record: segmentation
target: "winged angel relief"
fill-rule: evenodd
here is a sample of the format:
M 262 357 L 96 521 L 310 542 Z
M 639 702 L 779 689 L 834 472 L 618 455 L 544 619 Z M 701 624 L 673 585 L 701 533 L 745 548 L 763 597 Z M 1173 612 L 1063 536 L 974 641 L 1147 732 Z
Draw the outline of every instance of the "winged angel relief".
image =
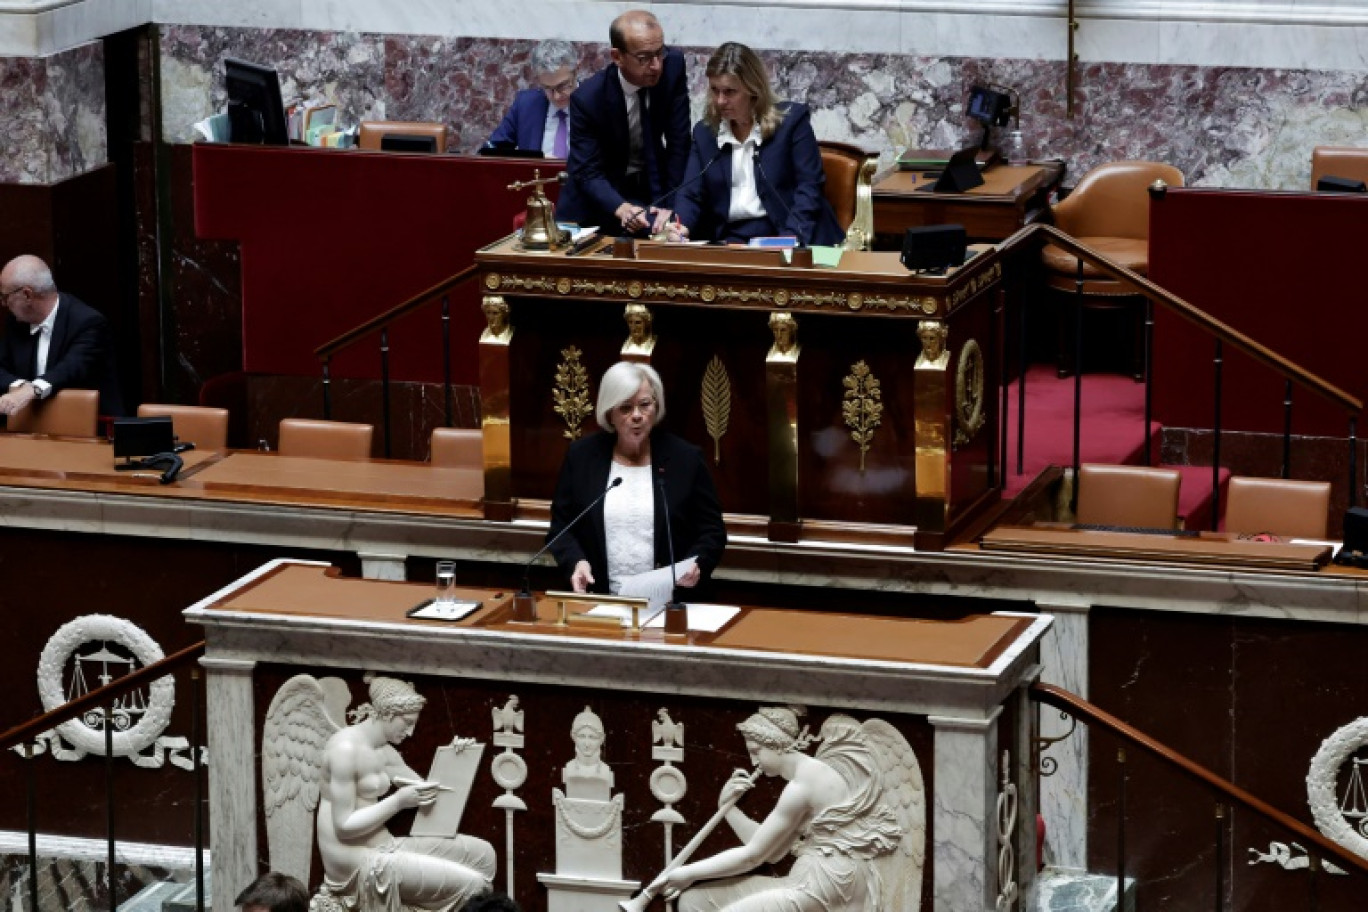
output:
M 276 694 L 267 713 L 262 740 L 263 789 L 272 867 L 308 881 L 313 832 L 317 837 L 326 879 L 311 904 L 312 912 L 454 912 L 472 897 L 488 889 L 495 873 L 495 854 L 488 842 L 466 835 L 394 837 L 386 827 L 391 817 L 401 810 L 432 803 L 440 786 L 426 781 L 406 764 L 396 748 L 412 733 L 425 700 L 406 682 L 381 676 L 369 677 L 369 701 L 347 714 L 353 725 L 339 723 L 351 695 L 342 681 L 299 675 L 289 680 Z M 470 744 L 464 738 L 451 742 L 459 752 Z
M 925 791 L 918 762 L 909 744 L 897 730 L 878 718 L 861 723 L 840 713 L 828 718 L 815 740 L 801 727 L 796 711 L 785 707 L 765 707 L 737 726 L 758 772 L 788 780 L 773 810 L 759 822 L 734 807 L 737 799 L 752 783 L 756 775 L 740 769 L 724 786 L 718 799 L 726 820 L 743 844 L 711 857 L 666 869 L 647 891 L 679 896 L 678 911 L 729 910 L 736 912 L 914 912 L 919 908 L 925 853 Z M 790 853 L 796 858 L 787 876 L 772 877 L 749 873 L 761 864 L 777 862 Z M 820 742 L 814 756 L 804 752 L 813 740 Z

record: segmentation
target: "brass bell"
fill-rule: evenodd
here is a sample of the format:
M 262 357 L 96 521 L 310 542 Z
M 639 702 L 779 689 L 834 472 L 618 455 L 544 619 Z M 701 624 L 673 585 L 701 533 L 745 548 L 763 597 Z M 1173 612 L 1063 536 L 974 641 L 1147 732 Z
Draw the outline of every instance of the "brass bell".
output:
M 539 171 L 535 171 L 532 181 L 520 182 L 510 185 L 510 189 L 520 189 L 530 185 L 534 190 L 527 200 L 521 247 L 530 250 L 556 250 L 568 244 L 570 239 L 570 232 L 560 228 L 556 221 L 553 202 L 543 193 L 543 184 L 559 180 L 559 176 L 541 180 Z

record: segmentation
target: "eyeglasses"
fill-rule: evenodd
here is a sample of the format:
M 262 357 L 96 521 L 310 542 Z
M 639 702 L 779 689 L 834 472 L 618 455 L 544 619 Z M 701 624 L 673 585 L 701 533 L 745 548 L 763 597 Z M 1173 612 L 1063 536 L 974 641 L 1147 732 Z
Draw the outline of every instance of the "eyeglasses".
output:
M 15 295 L 24 290 L 27 286 L 19 286 L 9 290 L 0 290 L 0 306 L 6 306 L 10 298 Z
M 570 94 L 578 87 L 578 79 L 573 77 L 560 83 L 550 86 L 543 84 L 541 86 L 542 90 L 549 96 L 562 96 Z
M 625 53 L 625 56 L 632 57 L 640 66 L 647 67 L 654 63 L 662 63 L 665 56 L 667 55 L 668 49 L 664 44 L 660 48 L 654 51 L 648 51 L 633 53 Z
M 623 403 L 615 408 L 616 413 L 620 416 L 626 418 L 630 417 L 639 410 L 645 416 L 649 416 L 654 410 L 656 406 L 656 400 L 652 398 L 649 399 L 644 399 L 634 403 Z

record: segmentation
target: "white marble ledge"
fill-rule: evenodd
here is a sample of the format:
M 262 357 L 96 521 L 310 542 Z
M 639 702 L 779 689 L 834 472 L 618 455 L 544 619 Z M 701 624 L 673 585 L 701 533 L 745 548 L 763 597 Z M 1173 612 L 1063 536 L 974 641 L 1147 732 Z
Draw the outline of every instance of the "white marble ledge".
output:
M 728 580 L 830 588 L 833 602 L 869 590 L 1016 600 L 1041 604 L 1093 605 L 1316 622 L 1368 624 L 1368 578 L 1328 573 L 1289 574 L 1007 554 L 978 551 L 917 552 L 907 548 L 807 541 L 792 546 L 740 535 L 732 540 L 716 576 Z M 519 522 L 506 524 L 420 514 L 379 513 L 317 507 L 268 505 L 0 486 L 0 527 L 273 546 L 522 564 L 540 548 L 546 523 Z
M 1038 643 L 1053 619 L 1031 614 L 1032 622 L 987 669 L 753 650 L 731 650 L 695 645 L 527 633 L 503 630 L 235 611 L 207 607 L 251 583 L 279 561 L 185 610 L 186 621 L 205 627 L 208 659 L 250 660 L 267 655 L 271 661 L 443 675 L 458 670 L 464 676 L 558 684 L 572 679 L 577 685 L 665 693 L 687 693 L 726 698 L 774 700 L 976 718 L 992 711 L 1038 669 Z
M 125 841 L 120 838 L 115 845 L 115 859 L 120 864 L 184 869 L 193 867 L 195 863 L 194 847 L 182 847 Z M 40 857 L 83 861 L 106 862 L 108 857 L 108 844 L 106 840 L 66 836 L 57 836 L 39 833 L 37 837 L 37 852 Z M 0 831 L 0 855 L 28 855 L 29 849 L 27 831 Z M 207 848 L 202 851 L 206 869 L 211 861 L 211 851 Z
M 152 21 L 152 0 L 72 0 L 68 2 L 14 2 L 0 2 L 0 57 L 43 57 L 58 53 L 127 29 L 137 27 Z

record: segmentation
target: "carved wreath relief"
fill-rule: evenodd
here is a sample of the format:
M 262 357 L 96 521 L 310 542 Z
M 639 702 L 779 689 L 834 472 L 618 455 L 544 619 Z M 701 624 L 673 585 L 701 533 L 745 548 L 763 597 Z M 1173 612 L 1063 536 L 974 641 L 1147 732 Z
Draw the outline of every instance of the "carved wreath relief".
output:
M 193 755 L 188 755 L 189 741 L 181 736 L 164 736 L 175 702 L 175 681 L 169 675 L 114 701 L 107 716 L 102 709 L 91 710 L 81 717 L 63 723 L 35 739 L 34 757 L 48 751 L 56 760 L 77 761 L 89 755 L 105 756 L 106 724 L 111 727 L 113 756 L 129 758 L 137 767 L 160 768 L 167 762 L 184 770 L 193 769 Z M 145 631 L 127 619 L 106 615 L 87 615 L 70 620 L 55 632 L 44 647 L 38 663 L 37 682 L 44 711 L 49 712 L 86 693 L 165 657 L 161 648 Z M 207 758 L 201 746 L 201 762 Z

